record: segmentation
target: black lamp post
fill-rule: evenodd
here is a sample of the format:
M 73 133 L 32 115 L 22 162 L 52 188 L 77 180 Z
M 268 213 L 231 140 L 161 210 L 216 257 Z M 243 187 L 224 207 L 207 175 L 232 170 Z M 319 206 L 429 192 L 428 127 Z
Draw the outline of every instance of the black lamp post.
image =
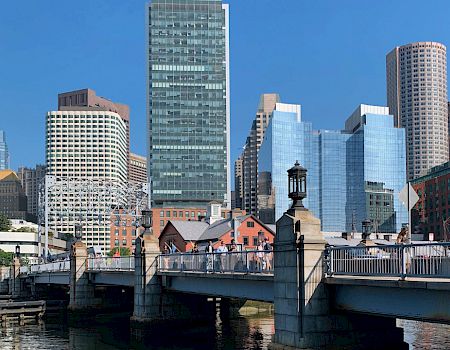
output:
M 371 221 L 368 219 L 366 219 L 362 221 L 362 238 L 363 240 L 367 240 L 371 238 L 370 237 L 372 225 Z
M 80 224 L 76 224 L 75 227 L 75 235 L 76 241 L 80 241 L 82 237 L 82 225 Z
M 15 248 L 15 254 L 16 258 L 18 258 L 19 260 L 20 256 L 20 246 L 17 244 Z
M 147 209 L 143 210 L 142 211 L 142 227 L 144 227 L 145 231 L 141 232 L 140 231 L 140 236 L 142 237 L 144 233 L 148 231 L 152 226 L 152 211 Z
M 302 201 L 306 196 L 306 174 L 307 170 L 304 168 L 296 161 L 295 165 L 287 171 L 288 173 L 288 196 L 292 199 L 293 203 L 290 209 L 296 209 L 305 210 Z

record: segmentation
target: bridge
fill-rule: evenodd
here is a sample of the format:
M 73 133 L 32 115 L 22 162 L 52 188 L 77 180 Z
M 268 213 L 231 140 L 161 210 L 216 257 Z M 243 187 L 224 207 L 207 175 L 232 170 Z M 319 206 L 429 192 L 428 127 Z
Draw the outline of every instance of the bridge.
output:
M 27 283 L 37 285 L 70 285 L 72 310 L 91 308 L 95 286 L 125 287 L 134 289 L 134 321 L 139 322 L 184 317 L 188 319 L 194 315 L 205 318 L 210 309 L 206 303 L 207 298 L 215 297 L 224 299 L 257 300 L 275 303 L 275 328 L 274 349 L 285 349 L 287 345 L 296 348 L 322 348 L 322 343 L 335 341 L 366 344 L 368 339 L 380 346 L 379 332 L 389 332 L 389 341 L 393 344 L 402 344 L 402 334 L 395 326 L 395 318 L 416 319 L 450 324 L 450 243 L 444 243 L 348 247 L 328 247 L 313 218 L 307 211 L 294 212 L 298 217 L 286 214 L 278 223 L 277 235 L 273 251 L 245 251 L 222 253 L 182 253 L 161 255 L 155 236 L 145 234 L 134 257 L 89 258 L 85 246 L 80 242 L 75 243 L 70 260 L 26 267 L 16 267 L 11 270 L 12 281 L 20 279 L 22 286 Z M 341 335 L 344 330 L 347 335 L 343 340 Z

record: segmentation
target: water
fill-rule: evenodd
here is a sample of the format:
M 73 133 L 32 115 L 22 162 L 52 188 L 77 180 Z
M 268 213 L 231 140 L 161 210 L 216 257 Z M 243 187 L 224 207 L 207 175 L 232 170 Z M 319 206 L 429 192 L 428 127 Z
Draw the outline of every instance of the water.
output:
M 242 349 L 266 349 L 271 340 L 274 329 L 273 317 L 263 317 L 247 316 L 232 320 L 225 323 L 218 321 L 214 327 L 209 328 L 197 328 L 187 331 L 176 329 L 148 336 L 139 343 L 133 343 L 130 333 L 129 324 L 126 318 L 112 320 L 105 318 L 88 328 L 66 327 L 63 322 L 53 323 L 31 324 L 23 326 L 10 325 L 5 328 L 0 328 L 0 350 L 38 350 L 42 349 L 49 350 L 57 349 L 62 350 L 95 350 L 150 349 L 161 350 L 170 349 L 177 350 L 210 349 L 222 350 L 229 349 L 237 350 Z M 398 321 L 399 325 L 405 329 L 405 341 L 410 345 L 410 349 L 419 350 L 445 350 L 450 349 L 450 326 L 410 321 Z

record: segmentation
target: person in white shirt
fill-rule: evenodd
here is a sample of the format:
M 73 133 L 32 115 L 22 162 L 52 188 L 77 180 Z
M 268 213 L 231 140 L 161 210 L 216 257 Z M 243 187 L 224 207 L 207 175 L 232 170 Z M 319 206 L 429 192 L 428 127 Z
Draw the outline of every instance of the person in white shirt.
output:
M 221 253 L 218 257 L 219 267 L 219 271 L 222 272 L 223 272 L 224 267 L 226 259 L 226 254 L 228 251 L 228 249 L 222 240 L 220 244 L 216 251 L 217 253 Z

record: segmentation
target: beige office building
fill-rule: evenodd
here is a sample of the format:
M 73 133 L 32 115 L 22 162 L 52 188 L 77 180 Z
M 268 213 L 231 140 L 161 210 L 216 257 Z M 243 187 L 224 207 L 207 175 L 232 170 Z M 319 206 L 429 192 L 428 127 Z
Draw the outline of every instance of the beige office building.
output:
M 126 183 L 128 175 L 128 159 L 127 124 L 118 113 L 99 108 L 88 110 L 88 108 L 73 107 L 74 110 L 51 111 L 47 113 L 46 122 L 46 152 L 47 174 L 52 175 L 57 179 L 71 179 L 66 186 L 49 196 L 50 208 L 50 231 L 74 234 L 74 223 L 96 219 L 89 217 L 94 210 L 101 214 L 105 208 L 111 205 L 108 195 L 94 195 L 94 188 L 91 192 L 86 186 L 93 186 L 87 181 L 116 181 L 120 183 Z M 83 241 L 89 246 L 100 246 L 105 253 L 110 249 L 110 223 L 99 221 L 98 225 L 83 225 Z M 81 186 L 80 182 L 86 182 L 84 192 L 88 193 L 85 198 L 79 197 L 80 190 L 74 186 Z
M 242 162 L 241 179 L 235 179 L 235 181 L 240 181 L 242 188 L 242 198 L 240 198 L 241 208 L 245 210 L 247 214 L 257 215 L 257 188 L 258 166 L 258 152 L 264 136 L 264 133 L 269 123 L 270 118 L 276 104 L 280 102 L 279 94 L 270 93 L 261 95 L 255 119 L 254 119 L 241 156 Z
M 405 127 L 407 159 L 407 176 L 410 180 L 425 174 L 428 169 L 448 161 L 449 157 L 448 128 L 448 119 L 447 68 L 446 47 L 442 44 L 435 42 L 418 42 L 394 48 L 386 57 L 387 100 L 390 112 L 394 117 L 396 127 Z
M 132 153 L 130 153 L 129 176 L 129 183 L 140 184 L 148 182 L 147 175 L 147 161 L 146 157 L 142 156 Z

